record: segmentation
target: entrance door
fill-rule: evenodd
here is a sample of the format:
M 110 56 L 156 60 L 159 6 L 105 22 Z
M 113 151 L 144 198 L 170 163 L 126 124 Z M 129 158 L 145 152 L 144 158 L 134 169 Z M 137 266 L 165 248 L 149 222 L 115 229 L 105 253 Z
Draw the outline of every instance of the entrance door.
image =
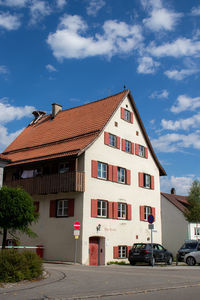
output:
M 99 238 L 97 237 L 90 237 L 89 242 L 89 265 L 96 265 L 96 267 L 99 263 Z

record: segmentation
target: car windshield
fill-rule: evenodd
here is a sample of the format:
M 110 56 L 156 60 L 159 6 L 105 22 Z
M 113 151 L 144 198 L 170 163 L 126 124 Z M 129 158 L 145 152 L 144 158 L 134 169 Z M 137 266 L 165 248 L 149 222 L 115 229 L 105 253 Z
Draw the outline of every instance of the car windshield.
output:
M 193 242 L 195 243 L 186 243 L 180 248 L 185 249 L 195 249 L 197 247 L 197 243 Z

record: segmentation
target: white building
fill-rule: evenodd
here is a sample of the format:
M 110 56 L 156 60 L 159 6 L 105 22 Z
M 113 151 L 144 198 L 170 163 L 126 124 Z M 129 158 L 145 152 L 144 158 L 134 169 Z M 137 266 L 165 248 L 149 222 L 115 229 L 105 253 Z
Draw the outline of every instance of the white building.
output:
M 160 188 L 160 176 L 166 175 L 155 154 L 129 89 L 118 94 L 81 106 L 63 111 L 61 106 L 54 103 L 51 115 L 47 115 L 43 112 L 39 111 L 34 112 L 35 119 L 16 139 L 3 153 L 11 162 L 5 169 L 5 184 L 12 186 L 21 186 L 31 194 L 34 200 L 36 208 L 40 214 L 39 222 L 33 226 L 33 230 L 39 235 L 36 239 L 22 238 L 21 242 L 25 245 L 45 245 L 44 258 L 50 260 L 74 261 L 75 245 L 73 223 L 78 220 L 81 224 L 80 236 L 77 242 L 77 262 L 92 265 L 100 265 L 116 259 L 126 259 L 129 247 L 135 242 L 146 242 L 150 240 L 147 218 L 151 213 L 155 218 L 155 225 L 154 242 L 161 243 Z

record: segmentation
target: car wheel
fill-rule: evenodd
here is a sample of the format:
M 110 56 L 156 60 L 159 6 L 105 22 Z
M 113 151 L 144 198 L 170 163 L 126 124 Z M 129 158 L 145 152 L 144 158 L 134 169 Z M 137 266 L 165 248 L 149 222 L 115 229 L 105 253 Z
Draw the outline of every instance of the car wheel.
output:
M 166 261 L 167 265 L 172 265 L 173 260 L 172 256 L 168 256 L 170 257 L 167 257 Z
M 152 257 L 149 262 L 150 267 L 151 266 L 154 266 L 155 264 L 155 259 L 156 258 Z
M 131 266 L 132 265 L 135 265 L 137 263 L 134 261 L 130 261 Z
M 191 256 L 190 256 L 186 259 L 186 263 L 190 266 L 194 266 L 196 264 L 196 260 Z

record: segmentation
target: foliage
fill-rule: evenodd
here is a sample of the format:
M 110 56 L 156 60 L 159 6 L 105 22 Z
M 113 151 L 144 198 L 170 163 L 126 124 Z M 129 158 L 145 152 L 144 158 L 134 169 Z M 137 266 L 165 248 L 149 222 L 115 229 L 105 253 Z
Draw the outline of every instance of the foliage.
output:
M 188 197 L 188 201 L 189 205 L 188 209 L 185 213 L 185 218 L 186 218 L 188 222 L 200 223 L 200 182 L 196 180 L 192 183 Z
M 128 263 L 124 261 L 110 261 L 106 263 L 108 264 L 106 265 L 116 264 L 121 265 L 125 265 Z
M 4 249 L 6 239 L 7 231 L 9 230 L 14 232 L 18 230 L 30 236 L 34 236 L 35 235 L 28 226 L 33 222 L 37 220 L 38 215 L 35 211 L 33 201 L 30 195 L 20 188 L 14 188 L 3 186 L 0 190 L 0 226 L 3 230 L 3 242 L 2 246 Z
M 20 253 L 16 250 L 13 249 L 9 250 L 5 249 L 7 250 L 2 250 L 0 253 L 0 282 L 17 282 L 23 280 L 30 280 L 38 277 L 42 275 L 43 270 L 42 265 L 42 259 L 35 253 L 31 251 L 25 251 Z

